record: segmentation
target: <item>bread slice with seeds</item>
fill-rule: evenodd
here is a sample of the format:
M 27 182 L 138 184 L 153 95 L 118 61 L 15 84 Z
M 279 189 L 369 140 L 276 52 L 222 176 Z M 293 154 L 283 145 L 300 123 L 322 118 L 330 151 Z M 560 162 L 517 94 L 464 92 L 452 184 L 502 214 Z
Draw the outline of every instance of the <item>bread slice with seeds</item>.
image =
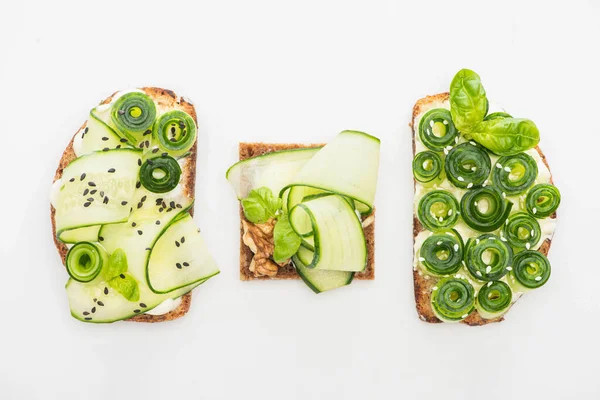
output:
M 153 87 L 144 87 L 140 89 L 153 99 L 156 104 L 158 110 L 162 111 L 171 110 L 180 110 L 185 112 L 191 116 L 197 126 L 197 118 L 195 109 L 192 103 L 183 97 L 177 95 L 171 90 Z M 193 201 L 195 194 L 196 158 L 197 154 L 197 139 L 190 151 L 190 153 L 182 167 L 182 173 L 180 181 L 183 195 Z M 165 314 L 161 315 L 140 314 L 128 319 L 128 321 L 143 322 L 148 322 L 152 323 L 173 320 L 181 317 L 189 311 L 191 304 L 191 292 L 182 296 L 180 304 L 173 310 Z M 61 178 L 64 170 L 69 164 L 77 158 L 73 146 L 74 138 L 86 129 L 87 120 L 73 136 L 63 153 L 60 160 L 54 178 L 54 182 Z M 50 204 L 50 215 L 52 227 L 52 233 L 55 246 L 64 266 L 68 248 L 66 245 L 57 238 L 56 233 L 55 211 L 54 207 Z M 118 92 L 116 92 L 98 104 L 108 104 Z M 193 207 L 189 212 L 193 217 Z
M 245 217 L 241 203 L 239 207 L 240 221 L 240 279 L 244 281 L 255 280 L 262 280 L 301 279 L 290 261 L 279 268 L 275 276 L 257 276 L 250 268 L 254 254 L 250 248 L 245 244 L 243 239 L 244 233 L 244 223 L 251 224 Z M 375 277 L 375 208 L 371 215 L 363 217 L 363 226 L 367 247 L 368 254 L 367 265 L 364 271 L 356 273 L 354 279 L 363 280 L 373 280 Z M 254 143 L 245 143 L 243 142 L 239 144 L 239 161 L 277 151 L 304 148 L 320 147 L 324 144 L 290 144 Z
M 429 323 L 443 323 L 435 314 L 431 305 L 431 295 L 432 289 L 435 285 L 435 280 L 431 279 L 427 276 L 421 273 L 418 269 L 413 267 L 414 294 L 417 312 L 420 319 Z M 449 103 L 449 92 L 424 97 L 417 101 L 413 108 L 411 123 L 409 125 L 412 129 L 412 140 L 413 158 L 416 154 L 416 137 L 418 126 L 416 126 L 416 120 L 427 111 L 433 108 L 437 108 Z M 460 322 L 472 326 L 478 326 L 504 321 L 504 315 L 493 319 L 483 319 L 476 309 L 469 316 Z M 416 204 L 413 216 L 413 257 L 416 257 L 416 239 L 419 234 L 425 230 L 421 224 L 416 214 Z M 547 256 L 552 242 L 552 235 L 545 240 L 537 250 Z M 549 166 L 545 156 L 538 145 L 535 149 L 539 154 L 542 161 L 549 170 Z M 417 180 L 413 181 L 416 195 Z M 549 217 L 556 220 L 556 212 Z M 551 174 L 549 183 L 553 183 Z

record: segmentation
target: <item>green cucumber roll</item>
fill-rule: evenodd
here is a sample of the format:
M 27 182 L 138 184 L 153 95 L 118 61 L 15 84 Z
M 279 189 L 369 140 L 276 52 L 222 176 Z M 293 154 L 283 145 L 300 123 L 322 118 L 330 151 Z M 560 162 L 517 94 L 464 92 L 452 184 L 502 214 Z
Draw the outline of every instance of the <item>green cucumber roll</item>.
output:
M 108 263 L 108 257 L 104 248 L 100 245 L 96 243 L 86 242 L 80 242 L 71 247 L 66 257 L 66 265 L 68 274 L 76 281 L 86 283 L 91 281 L 98 276 L 103 267 Z
M 435 151 L 442 151 L 448 147 L 455 146 L 459 133 L 454 124 L 449 110 L 440 108 L 428 111 L 421 119 L 419 125 L 419 136 L 423 144 L 429 149 Z
M 529 214 L 525 212 L 519 212 L 509 216 L 507 221 L 502 228 L 502 235 L 514 249 L 526 249 L 528 250 L 537 244 L 541 238 L 541 230 L 539 222 Z
M 436 316 L 441 320 L 447 322 L 457 322 L 464 319 L 474 310 L 475 304 L 475 291 L 472 285 L 466 279 L 450 278 L 446 278 L 439 281 L 433 288 L 431 299 L 432 308 Z
M 423 243 L 419 251 L 419 260 L 421 265 L 426 273 L 436 276 L 441 276 L 455 273 L 462 267 L 463 253 L 463 244 L 460 235 L 455 231 L 445 231 L 429 236 Z
M 431 184 L 443 181 L 444 176 L 443 171 L 443 165 L 442 158 L 436 153 L 432 151 L 422 151 L 414 158 L 412 166 L 414 178 L 423 184 Z
M 181 168 L 176 160 L 169 156 L 160 156 L 145 161 L 141 167 L 139 175 L 140 181 L 145 188 L 154 193 L 164 193 L 173 190 L 178 184 L 182 173 Z
M 197 133 L 196 125 L 192 117 L 186 113 L 180 110 L 172 110 L 161 115 L 157 120 L 154 126 L 153 136 L 163 150 L 174 156 L 181 156 L 190 150 L 195 141 Z
M 519 153 L 512 156 L 507 156 L 499 158 L 493 170 L 492 177 L 494 184 L 503 192 L 510 196 L 517 195 L 524 193 L 532 186 L 538 174 L 538 167 L 536 161 L 529 155 L 525 153 Z
M 458 202 L 454 196 L 449 192 L 444 190 L 435 190 L 424 195 L 419 203 L 417 212 L 419 220 L 426 229 L 433 231 L 451 228 L 455 225 L 458 220 L 460 207 Z
M 546 256 L 539 252 L 531 250 L 527 250 L 517 254 L 514 259 L 512 269 L 509 275 L 509 282 L 515 291 L 524 292 L 541 287 L 547 282 L 550 276 L 551 270 L 550 264 Z
M 508 310 L 512 302 L 512 291 L 509 285 L 502 281 L 490 281 L 479 289 L 476 301 L 476 308 L 483 319 L 492 319 L 500 316 Z
M 548 217 L 552 215 L 556 211 L 560 204 L 561 200 L 561 196 L 557 187 L 550 184 L 537 184 L 528 193 L 525 201 L 525 205 L 528 212 L 536 218 L 540 219 Z
M 467 143 L 463 143 L 450 150 L 445 161 L 445 168 L 446 174 L 450 182 L 455 186 L 463 189 L 467 189 L 479 187 L 483 185 L 489 177 L 491 169 L 491 160 L 486 150 L 481 146 L 472 141 Z
M 134 143 L 140 142 L 145 134 L 150 133 L 156 117 L 156 106 L 152 98 L 144 93 L 138 92 L 131 92 L 124 94 L 118 98 L 112 108 L 112 121 L 118 130 L 128 139 Z
M 464 260 L 468 270 L 475 279 L 482 281 L 493 281 L 498 280 L 508 273 L 510 267 L 513 261 L 513 252 L 510 246 L 496 235 L 490 234 L 484 234 L 476 238 L 471 238 L 467 241 Z
M 468 191 L 462 198 L 460 203 L 461 215 L 466 224 L 473 229 L 482 232 L 491 232 L 496 230 L 502 226 L 506 221 L 514 204 L 506 199 L 500 190 L 491 186 L 484 187 Z

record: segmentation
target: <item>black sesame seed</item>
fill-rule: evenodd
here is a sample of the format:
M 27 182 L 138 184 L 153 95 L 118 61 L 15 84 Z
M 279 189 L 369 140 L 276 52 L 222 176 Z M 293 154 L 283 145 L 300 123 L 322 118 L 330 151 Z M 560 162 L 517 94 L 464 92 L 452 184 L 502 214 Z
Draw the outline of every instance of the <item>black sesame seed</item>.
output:
M 85 179 L 86 175 L 85 173 L 82 173 L 80 177 L 80 181 L 83 181 Z
M 147 140 L 146 139 L 145 144 L 146 148 L 149 148 L 150 144 L 151 143 Z
M 121 204 L 122 205 L 124 206 L 127 205 L 127 201 L 122 201 Z
M 169 208 L 165 211 L 170 212 L 174 209 L 170 208 Z
M 98 301 L 97 304 L 100 306 L 104 306 L 104 303 L 102 301 Z
M 175 208 L 175 202 L 173 201 L 172 200 L 169 204 L 171 208 Z
M 108 173 L 114 173 L 116 171 L 115 168 L 110 168 L 108 171 Z
M 82 206 L 87 207 L 89 207 L 91 204 L 91 202 L 87 202 Z
M 129 141 L 127 139 L 123 138 L 121 138 L 120 141 L 122 143 L 126 143 Z
M 183 237 L 182 236 L 181 241 L 182 244 L 185 243 L 185 237 Z
M 97 298 L 95 298 L 92 300 L 96 303 L 97 302 Z
M 118 110 L 118 114 L 120 115 L 124 115 L 125 114 L 125 110 Z
M 136 232 L 140 235 L 141 235 L 144 233 L 140 230 L 139 230 Z
M 139 303 L 140 307 L 145 308 L 147 308 L 147 305 L 144 303 Z
M 176 131 L 175 127 L 171 127 L 171 134 L 174 135 L 175 135 Z
M 92 318 L 90 317 L 86 317 L 85 320 L 88 321 L 92 320 Z
M 99 236 L 99 241 L 104 241 L 104 238 L 101 236 Z
M 141 159 L 138 159 L 138 166 L 141 166 L 142 164 Z
M 105 287 L 104 290 L 104 294 L 107 295 L 108 295 L 109 292 L 107 287 Z
M 164 152 L 163 154 L 162 152 L 162 157 L 167 157 L 168 155 L 168 153 Z
M 83 193 L 83 196 L 85 196 L 89 193 L 89 189 L 86 188 Z
M 162 203 L 162 207 L 166 209 L 167 207 L 166 203 L 163 201 Z
M 150 159 L 149 158 L 146 162 L 149 164 L 147 165 L 152 165 L 155 163 Z
M 147 248 L 144 250 L 149 251 L 151 250 L 151 248 Z
M 147 196 L 145 195 L 141 198 L 141 202 L 145 202 L 147 200 Z
M 180 263 L 176 263 L 176 267 L 179 269 L 182 269 L 182 265 Z
M 100 193 L 99 193 L 101 197 L 104 197 L 104 191 L 100 191 Z
M 163 208 L 161 208 L 163 207 L 159 208 L 158 212 L 159 210 L 159 212 L 163 212 Z
M 137 225 L 135 222 L 132 222 L 131 226 L 134 227 Z
M 93 195 L 98 191 L 95 189 L 89 192 L 91 193 L 89 194 Z
M 138 181 L 136 184 L 136 188 L 138 188 L 138 190 L 141 186 L 141 182 Z
M 140 201 L 137 206 L 138 209 L 140 209 L 143 205 L 142 201 L 141 203 Z
M 159 148 L 154 148 L 152 151 L 153 154 L 157 153 L 159 150 Z
M 139 144 L 139 148 L 142 149 L 144 148 L 144 142 L 143 142 Z
M 108 137 L 102 137 L 103 142 L 104 141 L 108 141 Z
M 156 222 L 156 225 L 160 225 L 160 221 L 158 219 Z
M 94 182 L 90 181 L 89 183 L 88 181 L 88 185 L 92 187 L 96 187 L 96 184 Z
M 182 208 L 182 205 L 181 204 L 177 204 L 176 207 L 180 209 Z
M 144 136 L 148 135 L 152 133 L 152 131 L 148 129 L 148 130 L 145 131 L 143 135 Z
M 168 139 L 172 142 L 176 142 L 176 140 L 177 139 L 173 138 Z
M 119 149 L 121 148 L 121 145 L 118 145 L 114 148 Z
M 104 147 L 102 151 L 104 151 L 105 152 L 110 150 L 107 146 L 105 149 Z
M 94 198 L 92 197 L 88 198 L 87 197 L 87 201 L 92 202 L 94 201 Z
M 120 277 L 123 279 L 125 279 L 125 275 L 124 274 L 120 274 Z
M 75 178 L 72 178 L 68 181 L 70 182 L 74 182 Z
M 91 309 L 91 313 L 95 313 L 96 311 L 96 307 L 94 307 Z
M 139 313 L 142 311 L 138 309 L 137 309 L 133 311 L 135 312 L 133 313 Z
M 87 134 L 89 130 L 89 127 L 86 127 L 84 130 L 84 134 Z
M 175 245 L 178 247 L 180 247 L 180 243 L 177 241 L 175 241 Z
M 85 312 L 84 310 L 83 315 L 89 315 L 90 313 L 86 311 Z
M 183 266 L 187 266 L 185 267 L 189 266 L 189 263 L 185 262 L 184 261 Z
M 104 196 L 103 204 L 108 204 L 109 200 L 109 198 L 107 195 L 105 198 Z

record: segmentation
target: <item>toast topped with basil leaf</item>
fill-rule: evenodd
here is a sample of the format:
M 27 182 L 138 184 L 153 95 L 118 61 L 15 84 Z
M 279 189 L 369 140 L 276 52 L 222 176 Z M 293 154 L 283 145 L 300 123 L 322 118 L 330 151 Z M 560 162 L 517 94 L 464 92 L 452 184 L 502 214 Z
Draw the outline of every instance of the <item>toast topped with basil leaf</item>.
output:
M 218 268 L 192 218 L 193 212 L 197 142 L 197 124 L 194 106 L 187 100 L 166 89 L 148 87 L 115 93 L 91 110 L 87 120 L 76 133 L 64 151 L 55 175 L 51 193 L 51 217 L 54 242 L 69 275 L 66 289 L 72 316 L 84 322 L 101 323 L 128 320 L 139 322 L 158 322 L 175 319 L 184 315 L 190 308 L 191 290 L 218 273 Z
M 239 147 L 239 161 L 228 170 L 226 176 L 240 201 L 240 280 L 301 279 L 315 292 L 319 293 L 348 285 L 355 279 L 374 279 L 374 225 L 375 221 L 374 200 L 379 164 L 379 139 L 365 133 L 354 131 L 344 131 L 326 145 L 241 143 Z
M 547 258 L 556 224 L 556 210 L 560 203 L 560 193 L 554 185 L 546 158 L 538 146 L 540 135 L 537 127 L 531 120 L 513 117 L 504 110 L 492 110 L 480 78 L 475 72 L 466 69 L 458 72 L 450 86 L 450 92 L 424 97 L 415 104 L 412 116 L 414 195 L 414 243 L 413 274 L 416 305 L 419 318 L 429 323 L 460 322 L 470 325 L 480 325 L 501 321 L 512 305 L 525 293 L 541 287 L 549 280 L 551 268 Z

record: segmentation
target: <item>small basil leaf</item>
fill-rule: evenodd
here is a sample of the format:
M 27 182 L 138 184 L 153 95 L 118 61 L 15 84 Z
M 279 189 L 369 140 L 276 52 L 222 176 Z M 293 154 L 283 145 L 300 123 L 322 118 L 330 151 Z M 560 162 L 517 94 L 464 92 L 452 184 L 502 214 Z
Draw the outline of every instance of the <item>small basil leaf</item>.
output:
M 510 156 L 525 151 L 534 147 L 539 143 L 539 131 L 533 121 L 527 119 L 511 118 L 501 118 L 484 121 L 476 125 L 471 135 L 474 140 L 494 153 L 501 156 Z
M 127 272 L 128 268 L 128 264 L 126 254 L 123 250 L 119 248 L 112 253 L 109 258 L 108 266 L 103 269 L 104 278 L 108 281 L 121 274 Z
M 274 253 L 273 257 L 276 262 L 280 263 L 292 257 L 298 250 L 301 243 L 301 239 L 292 228 L 288 220 L 288 216 L 284 214 L 278 220 L 274 228 Z
M 121 274 L 115 277 L 108 282 L 109 286 L 110 286 L 122 295 L 129 301 L 135 302 L 139 300 L 140 296 L 139 288 L 137 282 L 131 275 L 127 274 Z
M 451 83 L 450 88 L 450 101 L 452 118 L 456 128 L 468 138 L 475 125 L 483 120 L 488 111 L 488 102 L 485 90 L 481 82 L 479 75 L 473 71 L 466 69 L 462 69 L 456 74 Z
M 279 209 L 281 209 L 282 204 L 282 200 L 277 197 L 275 197 L 270 189 L 265 187 L 261 187 L 250 192 L 247 198 L 242 200 L 241 202 L 246 218 L 253 223 L 263 223 L 271 218 L 275 218 Z

